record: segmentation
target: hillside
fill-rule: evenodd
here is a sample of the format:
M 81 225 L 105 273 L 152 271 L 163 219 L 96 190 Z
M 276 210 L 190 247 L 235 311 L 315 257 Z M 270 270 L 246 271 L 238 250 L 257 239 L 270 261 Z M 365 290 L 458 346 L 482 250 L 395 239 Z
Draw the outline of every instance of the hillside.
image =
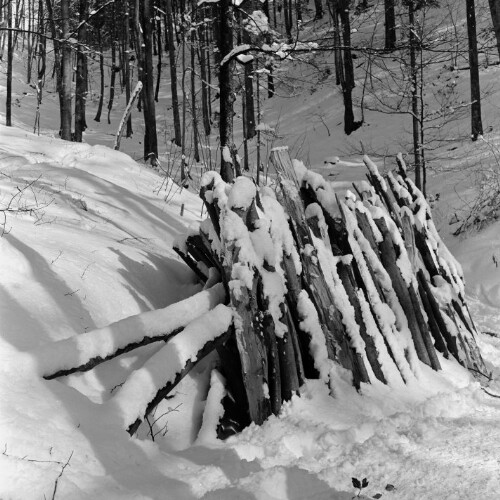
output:
M 497 498 L 499 488 L 500 402 L 482 389 L 474 377 L 454 361 L 439 358 L 445 369 L 438 374 L 423 367 L 418 383 L 397 388 L 365 383 L 359 393 L 346 382 L 341 369 L 331 375 L 337 383 L 334 398 L 320 381 L 309 380 L 278 417 L 272 417 L 261 427 L 252 425 L 224 442 L 200 431 L 213 358 L 208 356 L 176 389 L 174 397 L 158 406 L 152 440 L 146 429 L 131 439 L 107 404 L 128 375 L 159 349 L 156 343 L 124 355 L 89 372 L 47 381 L 40 376 L 40 352 L 51 342 L 69 338 L 148 311 L 161 310 L 202 290 L 194 275 L 172 250 L 174 240 L 204 217 L 196 186 L 201 165 L 193 168 L 193 184 L 188 191 L 141 162 L 141 118 L 134 112 L 134 138 L 123 141 L 123 153 L 109 149 L 125 102 L 122 94 L 112 114 L 112 124 L 92 122 L 96 102 L 91 101 L 85 144 L 66 143 L 57 138 L 58 116 L 56 95 L 48 93 L 43 104 L 40 136 L 32 134 L 34 111 L 32 89 L 24 84 L 24 60 L 16 54 L 14 127 L 5 128 L 0 110 L 0 223 L 4 229 L 0 243 L 0 498 L 25 500 L 45 498 L 80 499 L 347 500 L 358 494 L 350 478 L 369 479 L 360 497 L 404 500 Z M 443 238 L 464 267 L 471 313 L 481 330 L 497 335 L 481 335 L 478 341 L 492 378 L 487 391 L 500 397 L 500 268 L 500 223 L 493 223 L 481 231 L 453 237 L 455 215 L 476 195 L 480 179 L 498 179 L 499 111 L 498 64 L 481 69 L 482 85 L 490 91 L 484 101 L 484 121 L 491 129 L 480 142 L 469 142 L 467 115 L 454 124 L 462 138 L 439 148 L 430 171 L 429 192 L 434 198 L 433 211 Z M 319 83 L 315 78 L 312 86 L 300 86 L 292 98 L 284 94 L 265 101 L 263 121 L 278 129 L 278 137 L 266 139 L 268 147 L 285 144 L 316 171 L 333 180 L 339 195 L 366 175 L 359 149 L 361 143 L 381 166 L 391 167 L 403 141 L 403 117 L 367 112 L 366 125 L 347 139 L 343 133 L 341 96 L 331 80 Z M 178 155 L 168 139 L 168 80 L 163 84 L 158 113 L 164 121 L 161 162 L 168 166 L 168 152 Z M 282 71 L 298 77 L 304 70 L 303 64 L 290 62 Z M 457 92 L 466 96 L 468 87 L 462 71 Z M 305 27 L 320 34 L 328 29 L 327 22 Z M 1 61 L 0 97 L 4 101 L 4 65 Z

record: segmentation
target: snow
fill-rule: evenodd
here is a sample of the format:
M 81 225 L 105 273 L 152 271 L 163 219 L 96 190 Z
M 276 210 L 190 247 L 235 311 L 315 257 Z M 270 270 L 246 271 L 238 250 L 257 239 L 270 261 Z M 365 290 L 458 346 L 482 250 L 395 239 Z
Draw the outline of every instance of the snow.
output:
M 145 428 L 131 439 L 108 401 L 118 394 L 119 386 L 158 352 L 161 343 L 152 344 L 103 364 L 88 373 L 48 381 L 41 378 L 38 358 L 50 343 L 76 338 L 135 316 L 141 318 L 201 292 L 194 276 L 172 251 L 173 242 L 201 217 L 200 199 L 125 155 L 102 146 L 112 144 L 124 104 L 111 126 L 89 122 L 84 144 L 64 143 L 57 138 L 58 116 L 48 92 L 42 106 L 42 134 L 52 127 L 54 137 L 31 135 L 34 105 L 27 94 L 14 109 L 14 120 L 23 129 L 0 127 L 0 202 L 3 208 L 17 188 L 35 179 L 34 191 L 26 190 L 22 200 L 32 205 L 36 195 L 41 210 L 6 214 L 7 235 L 0 238 L 0 485 L 0 497 L 27 500 L 53 497 L 55 479 L 60 475 L 56 498 L 71 499 L 274 500 L 278 499 L 351 500 L 355 494 L 350 477 L 368 478 L 367 498 L 381 492 L 383 499 L 414 500 L 497 498 L 499 489 L 500 401 L 487 395 L 473 378 L 454 361 L 438 357 L 443 369 L 438 375 L 423 365 L 417 381 L 411 372 L 395 328 L 379 333 L 368 306 L 395 323 L 394 313 L 371 294 L 360 298 L 366 322 L 378 346 L 393 345 L 399 367 L 388 355 L 381 364 L 390 386 L 363 384 L 359 394 L 345 382 L 345 375 L 328 361 L 322 333 L 311 302 L 301 294 L 302 325 L 313 337 L 314 360 L 323 380 L 307 382 L 296 397 L 261 427 L 252 426 L 224 442 L 214 439 L 224 384 L 212 370 L 214 359 L 205 359 L 178 385 L 172 399 L 161 403 L 155 418 L 165 414 L 154 429 L 166 428 L 152 441 Z M 332 170 L 322 162 L 334 153 L 346 158 L 335 165 L 335 191 L 340 195 L 365 176 L 365 169 L 355 148 L 361 143 L 388 158 L 403 144 L 404 123 L 400 117 L 366 113 L 366 124 L 348 139 L 338 125 L 342 119 L 342 106 L 337 87 L 329 80 L 313 93 L 298 87 L 294 99 L 278 94 L 262 106 L 266 124 L 278 131 L 272 145 L 290 144 L 294 152 L 324 176 Z M 476 161 L 479 146 L 464 141 L 453 154 L 445 149 L 438 151 L 445 160 L 430 163 L 429 193 L 443 195 L 433 210 L 440 239 L 433 233 L 436 249 L 443 240 L 462 266 L 471 311 L 480 330 L 497 334 L 500 321 L 500 271 L 494 259 L 500 247 L 500 227 L 497 222 L 478 234 L 453 239 L 448 222 L 457 207 L 457 200 L 473 182 L 460 161 Z M 487 391 L 500 395 L 500 337 L 478 334 L 478 343 L 494 378 Z M 271 194 L 261 195 L 275 247 L 289 245 L 284 215 L 269 211 Z M 123 151 L 141 157 L 142 128 L 134 115 L 135 136 L 122 142 Z M 494 90 L 483 106 L 485 123 L 495 124 L 499 93 Z M 494 89 L 498 78 L 498 67 L 481 68 L 481 80 Z M 223 206 L 229 189 L 219 178 L 211 194 Z M 215 249 L 219 243 L 210 222 L 203 226 Z M 441 253 L 459 284 L 463 272 Z M 442 288 L 444 302 L 457 292 L 448 285 Z M 317 23 L 304 24 L 305 29 L 322 36 Z M 274 47 L 282 57 L 289 56 L 287 46 Z M 290 74 L 304 76 L 291 64 L 285 70 Z M 406 370 L 407 385 L 400 380 L 399 370 Z M 0 95 L 5 96 L 5 82 L 0 77 Z M 167 94 L 168 83 L 162 83 L 161 94 Z M 329 128 L 313 117 L 319 113 Z M 364 255 L 358 243 L 356 256 Z
M 129 317 L 102 328 L 86 332 L 42 346 L 34 354 L 41 376 L 46 376 L 73 367 L 84 365 L 94 358 L 106 358 L 119 349 L 123 349 L 131 344 L 168 335 L 173 333 L 216 306 L 225 300 L 225 292 L 222 284 L 216 284 L 213 288 L 200 292 L 193 296 L 164 308 Z
M 122 425 L 124 429 L 134 423 L 137 418 L 143 420 L 146 408 L 160 389 L 174 382 L 175 378 L 189 361 L 194 362 L 198 361 L 197 355 L 204 345 L 212 341 L 227 331 L 232 322 L 232 310 L 220 303 L 212 310 L 192 321 L 178 334 L 156 353 L 140 368 L 132 373 L 116 394 L 107 404 L 109 410 Z

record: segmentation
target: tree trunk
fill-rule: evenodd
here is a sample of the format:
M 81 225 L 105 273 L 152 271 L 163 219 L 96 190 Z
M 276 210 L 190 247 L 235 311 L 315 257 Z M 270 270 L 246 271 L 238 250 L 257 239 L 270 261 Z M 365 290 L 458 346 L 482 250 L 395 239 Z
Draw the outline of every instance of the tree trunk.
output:
M 83 133 L 87 127 L 85 113 L 88 88 L 87 83 L 87 58 L 86 54 L 87 34 L 87 29 L 86 20 L 88 16 L 88 7 L 89 5 L 87 0 L 80 0 L 79 5 L 79 22 L 83 23 L 78 32 L 78 43 L 76 81 L 75 102 L 75 136 L 74 138 L 76 142 L 82 142 Z
M 126 97 L 127 103 L 129 103 L 131 98 L 130 55 L 130 24 L 129 20 L 130 16 L 130 11 L 129 0 L 124 0 L 124 47 L 123 51 L 124 55 L 124 74 Z M 133 133 L 132 124 L 131 114 L 129 114 L 127 121 L 126 138 L 131 137 Z
M 475 4 L 474 0 L 466 0 L 467 18 L 467 24 L 469 51 L 470 78 L 471 96 L 471 137 L 473 141 L 477 140 L 478 136 L 483 134 L 482 120 L 481 115 L 481 98 L 480 91 L 479 68 L 477 46 L 476 21 L 475 10 Z
M 142 100 L 145 128 L 143 157 L 145 161 L 150 160 L 154 164 L 158 157 L 155 104 L 154 99 L 153 68 L 152 10 L 151 5 L 151 0 L 136 1 L 136 8 L 139 8 L 138 16 L 139 20 L 136 27 L 138 46 L 138 57 L 141 68 L 140 78 L 143 84 Z
M 230 182 L 234 179 L 235 159 L 233 139 L 233 105 L 236 99 L 233 87 L 234 60 L 222 64 L 219 68 L 220 113 L 219 120 L 220 145 L 221 149 L 221 176 L 224 181 Z M 219 3 L 219 52 L 222 60 L 233 48 L 233 27 L 230 13 L 231 5 L 230 0 L 221 0 Z
M 99 51 L 99 57 L 100 79 L 100 95 L 99 99 L 98 108 L 94 119 L 96 122 L 100 122 L 103 107 L 104 91 L 105 86 L 104 63 L 104 52 L 103 54 L 104 49 L 101 38 L 100 30 L 98 27 L 97 32 Z
M 6 107 L 6 126 L 12 126 L 12 78 L 13 56 L 14 46 L 13 48 L 12 23 L 12 0 L 8 0 L 7 11 L 7 25 L 8 29 L 7 42 L 8 47 L 7 74 L 7 84 Z
M 177 146 L 181 146 L 181 127 L 179 109 L 179 103 L 177 89 L 177 75 L 173 26 L 172 4 L 170 0 L 166 0 L 166 14 L 167 22 L 166 31 L 168 40 L 169 52 L 169 59 L 171 83 L 172 107 L 174 126 L 174 141 Z
M 156 23 L 156 32 L 157 50 L 156 50 L 158 58 L 157 59 L 157 77 L 155 93 L 155 102 L 158 102 L 158 97 L 159 93 L 161 76 L 162 58 L 161 30 L 161 21 L 158 16 Z
M 395 0 L 384 0 L 385 16 L 385 50 L 391 51 L 395 49 L 396 43 L 396 37 L 395 14 Z
M 62 56 L 62 71 L 61 106 L 62 104 L 61 115 L 62 120 L 61 127 L 61 139 L 70 141 L 72 138 L 72 115 L 71 96 L 72 74 L 72 52 L 70 44 L 68 40 L 70 33 L 70 23 L 69 0 L 61 0 L 62 34 L 63 41 Z
M 191 61 L 190 59 L 191 67 L 190 75 L 191 91 L 191 110 L 192 118 L 193 140 L 194 161 L 198 162 L 200 161 L 199 146 L 199 136 L 198 117 L 196 103 L 196 81 L 195 77 L 196 49 L 196 31 L 193 27 L 191 30 L 191 44 L 190 51 Z M 196 24 L 196 2 L 193 0 L 192 4 L 193 20 Z
M 500 0 L 489 0 L 490 11 L 497 44 L 497 49 L 500 59 Z
M 60 125 L 59 132 L 62 136 L 63 110 L 63 103 L 62 80 L 61 46 L 57 32 L 54 15 L 53 13 L 52 0 L 46 0 L 47 14 L 48 19 L 54 46 L 54 71 L 56 78 L 56 90 L 59 97 Z
M 415 176 L 415 184 L 420 190 L 422 187 L 421 172 L 422 168 L 421 159 L 420 129 L 418 101 L 418 71 L 416 59 L 417 44 L 418 42 L 415 33 L 415 21 L 414 17 L 415 7 L 413 1 L 408 2 L 409 30 L 410 69 L 410 76 L 412 85 L 411 92 L 412 123 L 413 145 Z

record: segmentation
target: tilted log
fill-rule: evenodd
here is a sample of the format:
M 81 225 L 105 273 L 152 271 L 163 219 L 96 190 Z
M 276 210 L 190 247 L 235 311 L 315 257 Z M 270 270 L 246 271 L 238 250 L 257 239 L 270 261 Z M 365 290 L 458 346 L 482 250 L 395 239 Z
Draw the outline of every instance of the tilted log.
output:
M 217 345 L 223 343 L 234 333 L 232 328 L 233 314 L 231 309 L 223 305 L 220 305 L 189 324 L 182 333 L 168 342 L 162 349 L 156 353 L 140 368 L 132 373 L 113 397 L 105 404 L 118 414 L 130 435 L 135 433 L 143 421 L 154 409 L 203 358 L 216 349 Z
M 41 375 L 48 380 L 78 372 L 85 372 L 106 361 L 145 345 L 155 342 L 166 341 L 178 334 L 188 323 L 225 301 L 226 297 L 223 286 L 219 284 L 163 309 L 147 312 L 121 320 L 108 326 L 87 332 L 51 343 L 38 350 L 36 354 Z

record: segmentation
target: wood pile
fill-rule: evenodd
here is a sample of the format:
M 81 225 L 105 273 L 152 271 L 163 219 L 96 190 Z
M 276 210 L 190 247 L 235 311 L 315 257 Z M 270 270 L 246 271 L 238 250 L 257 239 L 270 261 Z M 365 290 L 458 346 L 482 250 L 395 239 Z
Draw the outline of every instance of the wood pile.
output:
M 419 377 L 422 363 L 437 371 L 442 369 L 438 352 L 445 358 L 453 357 L 465 367 L 478 374 L 486 371 L 475 339 L 477 332 L 466 303 L 462 270 L 437 233 L 427 201 L 407 175 L 402 157 L 398 157 L 399 174 L 392 173 L 382 176 L 373 162 L 365 156 L 368 181 L 359 184 L 341 200 L 336 197 L 330 183 L 291 159 L 286 148 L 278 148 L 271 152 L 271 162 L 277 173 L 277 186 L 258 189 L 250 178 L 240 177 L 231 185 L 225 184 L 215 171 L 204 175 L 201 192 L 209 217 L 201 224 L 198 232 L 187 236 L 175 247 L 179 254 L 205 283 L 222 282 L 235 318 L 235 335 L 218 348 L 222 372 L 227 379 L 226 418 L 241 426 L 253 422 L 259 424 L 280 411 L 281 405 L 297 392 L 305 378 L 320 378 L 331 384 L 330 371 L 338 365 L 349 372 L 355 388 L 364 383 L 402 384 Z
M 424 364 L 433 370 L 441 370 L 443 359 L 453 358 L 476 374 L 485 374 L 485 366 L 476 343 L 477 332 L 466 305 L 462 270 L 437 234 L 427 200 L 408 177 L 402 157 L 398 157 L 399 172 L 382 176 L 373 162 L 365 156 L 369 180 L 358 184 L 340 200 L 329 182 L 289 157 L 287 148 L 273 149 L 270 159 L 278 177 L 274 186 L 258 188 L 250 178 L 238 177 L 233 184 L 226 184 L 215 171 L 203 175 L 201 194 L 209 216 L 194 230 L 180 238 L 174 248 L 205 285 L 199 294 L 159 310 L 142 313 L 101 328 L 48 344 L 36 352 L 41 377 L 52 379 L 89 370 L 124 353 L 155 342 L 158 348 L 143 365 L 130 374 L 104 404 L 132 436 L 198 361 L 217 350 L 219 371 L 214 370 L 206 407 L 216 411 L 204 416 L 203 428 L 224 437 L 253 422 L 261 424 L 297 392 L 306 379 L 318 378 L 327 383 L 334 395 L 339 381 L 347 381 L 359 389 L 365 384 L 384 384 L 396 387 L 419 379 Z

